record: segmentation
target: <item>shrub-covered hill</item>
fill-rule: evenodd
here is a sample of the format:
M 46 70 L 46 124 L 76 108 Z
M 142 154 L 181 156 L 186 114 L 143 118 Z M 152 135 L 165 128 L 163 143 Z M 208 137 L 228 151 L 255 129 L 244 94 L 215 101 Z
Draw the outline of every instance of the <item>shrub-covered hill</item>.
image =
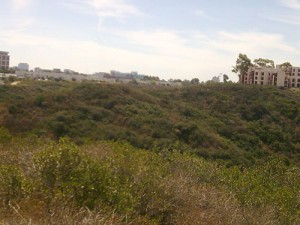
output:
M 263 164 L 243 169 L 235 166 L 228 168 L 187 153 L 181 153 L 174 148 L 172 152 L 165 148 L 160 152 L 149 151 L 135 148 L 128 144 L 119 142 L 102 141 L 78 146 L 66 139 L 62 139 L 58 142 L 32 137 L 23 139 L 17 138 L 10 138 L 7 133 L 7 139 L 0 142 L 0 216 L 2 224 L 71 225 L 103 225 L 107 224 L 118 225 L 124 224 L 135 225 L 173 225 L 230 224 L 234 225 L 253 224 L 300 224 L 300 201 L 299 197 L 300 183 L 300 173 L 299 168 L 285 165 L 283 161 L 276 159 L 271 159 Z
M 273 87 L 249 86 L 235 84 L 203 85 L 198 85 L 179 88 L 130 85 L 114 85 L 91 83 L 54 82 L 23 81 L 18 86 L 0 86 L 0 125 L 6 128 L 15 136 L 34 134 L 40 136 L 45 136 L 57 139 L 64 136 L 69 137 L 78 144 L 100 140 L 125 140 L 136 147 L 158 151 L 163 148 L 176 149 L 183 151 L 191 151 L 203 157 L 225 162 L 229 165 L 236 164 L 252 165 L 257 159 L 263 159 L 274 154 L 279 155 L 294 163 L 300 163 L 300 96 L 299 90 L 281 89 Z

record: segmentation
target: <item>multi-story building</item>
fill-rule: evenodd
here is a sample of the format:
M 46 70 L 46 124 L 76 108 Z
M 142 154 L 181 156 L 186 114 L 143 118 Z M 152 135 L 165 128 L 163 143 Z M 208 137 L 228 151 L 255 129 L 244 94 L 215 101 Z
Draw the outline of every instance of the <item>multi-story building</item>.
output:
M 10 59 L 9 52 L 1 51 L 0 52 L 0 69 L 9 69 L 9 63 Z
M 287 74 L 284 81 L 284 86 L 287 87 L 300 87 L 300 67 L 292 67 Z
M 250 67 L 247 73 L 239 75 L 239 81 L 240 83 L 257 85 L 271 85 L 279 87 L 300 87 L 300 67 L 292 67 L 285 70 L 279 67 L 281 66 L 276 66 L 276 68 L 263 67 L 259 67 L 255 66 L 254 67 Z
M 27 71 L 29 70 L 29 64 L 25 63 L 19 63 L 18 66 L 18 70 Z

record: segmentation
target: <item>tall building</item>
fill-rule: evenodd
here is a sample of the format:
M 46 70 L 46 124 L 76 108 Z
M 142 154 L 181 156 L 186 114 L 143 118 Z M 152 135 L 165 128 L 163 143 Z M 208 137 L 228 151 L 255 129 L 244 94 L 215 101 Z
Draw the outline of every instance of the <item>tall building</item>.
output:
M 9 52 L 1 51 L 0 52 L 0 68 L 3 69 L 9 69 L 9 63 L 10 59 Z
M 29 64 L 25 63 L 19 63 L 18 65 L 18 69 L 22 71 L 28 71 L 29 69 Z
M 300 67 L 292 67 L 285 78 L 285 79 L 284 83 L 285 87 L 300 87 Z
M 249 84 L 256 85 L 271 85 L 279 87 L 300 87 L 300 67 L 292 67 L 285 70 L 284 70 L 278 66 L 275 68 L 262 67 L 258 67 L 254 66 L 255 67 L 250 67 L 247 73 L 239 75 L 239 83 Z

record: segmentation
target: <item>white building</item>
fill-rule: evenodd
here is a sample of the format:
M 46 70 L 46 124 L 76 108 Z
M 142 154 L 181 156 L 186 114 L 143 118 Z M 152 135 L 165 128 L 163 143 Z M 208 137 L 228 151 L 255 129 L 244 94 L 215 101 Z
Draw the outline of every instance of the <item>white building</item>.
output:
M 0 52 L 0 69 L 9 69 L 9 65 L 10 59 L 9 52 L 1 51 Z
M 61 71 L 57 69 L 51 70 L 44 70 L 39 68 L 35 68 L 34 72 L 26 71 L 16 71 L 16 76 L 19 78 L 23 78 L 42 79 L 59 79 L 69 81 L 80 81 L 85 80 L 87 79 L 87 75 L 79 74 L 73 74 L 61 72 L 58 71 Z
M 18 67 L 18 70 L 24 71 L 28 71 L 29 69 L 29 64 L 25 63 L 19 63 L 17 69 Z
M 215 83 L 220 83 L 220 79 L 219 76 L 214 76 L 211 81 Z
M 279 87 L 284 87 L 285 85 L 286 72 L 281 69 L 277 66 L 276 68 L 263 67 L 259 67 L 255 66 L 254 67 L 250 67 L 247 73 L 239 75 L 239 81 L 240 83 L 258 85 L 271 85 Z
M 289 72 L 285 78 L 284 83 L 285 87 L 300 87 L 300 67 L 292 67 Z

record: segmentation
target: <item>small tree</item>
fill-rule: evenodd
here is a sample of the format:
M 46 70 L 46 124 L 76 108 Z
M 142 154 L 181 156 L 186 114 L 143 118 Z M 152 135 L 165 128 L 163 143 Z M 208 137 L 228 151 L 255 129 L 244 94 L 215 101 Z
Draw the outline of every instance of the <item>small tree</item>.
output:
M 232 72 L 236 73 L 243 74 L 247 73 L 249 69 L 253 64 L 252 64 L 250 59 L 248 58 L 246 54 L 241 54 L 240 52 L 239 56 L 236 61 L 236 65 L 234 66 L 233 67 Z
M 223 75 L 223 82 L 226 83 L 227 83 L 229 79 L 228 75 L 224 74 Z
M 287 62 L 283 63 L 279 65 L 280 69 L 281 69 L 285 72 L 287 73 L 291 71 L 289 70 L 293 67 L 292 66 L 290 62 Z
M 199 84 L 199 79 L 198 78 L 194 78 L 191 80 L 191 84 Z

